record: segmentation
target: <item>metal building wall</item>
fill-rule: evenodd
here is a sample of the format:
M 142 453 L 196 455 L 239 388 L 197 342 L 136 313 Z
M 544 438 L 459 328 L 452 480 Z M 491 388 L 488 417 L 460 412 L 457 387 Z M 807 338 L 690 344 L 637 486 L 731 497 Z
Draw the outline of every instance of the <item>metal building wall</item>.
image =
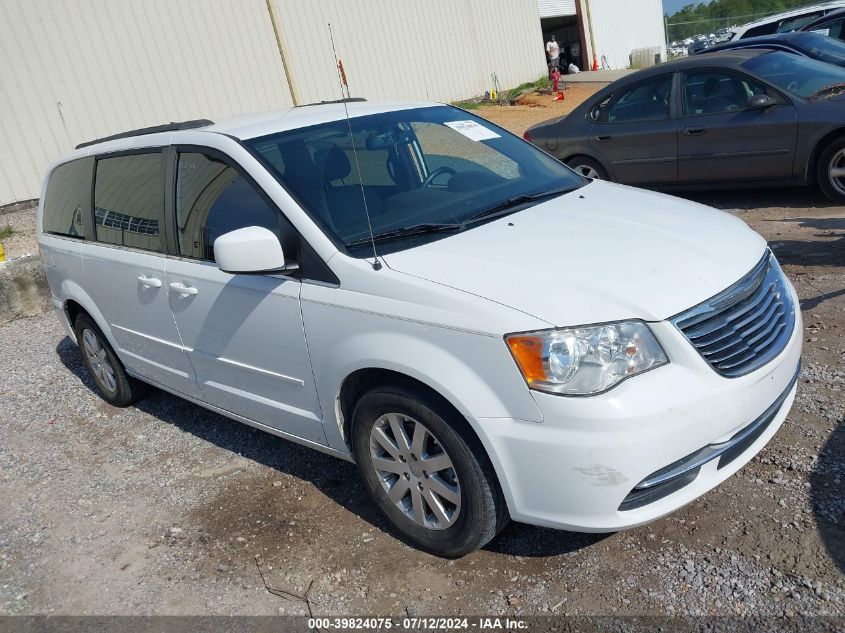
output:
M 272 0 L 279 38 L 274 31 L 267 0 L 0 0 L 0 204 L 39 197 L 43 175 L 49 163 L 81 141 L 163 122 L 204 117 L 213 118 L 289 107 L 297 95 L 300 104 L 340 97 L 327 23 L 332 22 L 338 55 L 343 59 L 352 93 L 373 100 L 423 100 L 452 101 L 472 97 L 492 88 L 491 73 L 496 73 L 502 89 L 534 80 L 546 71 L 537 0 Z M 281 45 L 291 79 L 289 86 L 280 51 Z
M 600 64 L 602 55 L 607 57 L 609 65 L 614 69 L 628 68 L 630 64 L 630 56 L 633 50 L 641 48 L 657 47 L 661 48 L 662 60 L 666 59 L 663 11 L 661 0 L 582 0 L 582 10 L 589 6 L 596 55 Z M 590 38 L 588 30 L 585 44 L 589 52 Z M 592 63 L 591 52 L 589 58 Z
M 171 121 L 273 109 L 291 106 L 291 99 L 265 0 L 0 0 L 0 131 L 0 204 L 39 197 L 43 175 L 48 164 L 83 141 L 130 129 Z
M 277 0 L 280 31 L 289 53 L 289 61 L 300 101 L 305 103 L 338 98 L 340 94 L 327 24 L 331 23 L 338 57 L 343 61 L 352 95 L 374 100 L 429 100 L 449 102 L 474 96 L 492 88 L 490 75 L 495 72 L 503 89 L 540 77 L 545 71 L 543 47 L 537 0 L 422 0 L 415 2 L 400 0 L 313 0 Z

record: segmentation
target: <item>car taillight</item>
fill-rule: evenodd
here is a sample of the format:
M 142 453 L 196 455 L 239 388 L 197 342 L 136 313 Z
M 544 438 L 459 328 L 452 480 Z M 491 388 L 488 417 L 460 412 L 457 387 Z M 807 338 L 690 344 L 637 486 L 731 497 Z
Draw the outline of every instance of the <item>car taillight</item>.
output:
M 532 142 L 532 138 L 528 130 L 523 134 L 523 139 L 529 142 Z

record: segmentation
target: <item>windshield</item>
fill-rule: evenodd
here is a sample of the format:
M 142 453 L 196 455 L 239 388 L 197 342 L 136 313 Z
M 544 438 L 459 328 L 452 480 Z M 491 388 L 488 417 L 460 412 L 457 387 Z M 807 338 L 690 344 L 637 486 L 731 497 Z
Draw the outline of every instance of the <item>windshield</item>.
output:
M 845 83 L 845 69 L 834 65 L 789 53 L 774 51 L 757 56 L 744 62 L 742 66 L 752 73 L 795 96 L 805 99 L 813 97 L 825 88 Z
M 403 110 L 340 120 L 262 137 L 245 143 L 335 242 L 343 245 L 352 256 L 366 257 L 372 254 L 364 197 L 380 255 L 401 250 L 476 226 L 480 220 L 519 210 L 545 194 L 555 195 L 581 187 L 586 181 L 551 157 L 518 138 L 480 118 L 454 107 L 439 106 Z

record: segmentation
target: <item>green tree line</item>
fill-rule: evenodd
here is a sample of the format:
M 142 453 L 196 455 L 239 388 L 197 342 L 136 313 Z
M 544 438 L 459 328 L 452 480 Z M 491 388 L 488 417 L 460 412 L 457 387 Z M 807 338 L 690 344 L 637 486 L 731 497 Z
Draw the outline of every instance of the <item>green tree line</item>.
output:
M 694 3 L 688 5 L 668 18 L 668 36 L 670 41 L 682 40 L 693 35 L 714 33 L 720 28 L 747 23 L 774 13 L 817 2 L 819 0 L 714 0 L 708 4 Z

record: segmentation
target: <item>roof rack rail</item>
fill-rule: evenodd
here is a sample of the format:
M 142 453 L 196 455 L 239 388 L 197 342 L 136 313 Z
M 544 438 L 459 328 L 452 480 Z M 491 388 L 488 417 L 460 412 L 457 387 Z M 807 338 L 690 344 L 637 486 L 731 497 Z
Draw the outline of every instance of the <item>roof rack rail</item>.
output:
M 206 119 L 191 120 L 160 125 L 136 129 L 108 136 L 85 142 L 76 145 L 76 149 L 80 149 L 86 147 L 108 141 L 162 132 L 174 131 L 199 128 L 208 126 L 213 124 L 213 121 Z
M 358 102 L 364 102 L 367 100 L 362 97 L 351 97 L 335 100 L 327 100 L 311 103 L 299 105 L 295 107 L 304 107 L 320 105 L 335 104 L 349 103 Z

